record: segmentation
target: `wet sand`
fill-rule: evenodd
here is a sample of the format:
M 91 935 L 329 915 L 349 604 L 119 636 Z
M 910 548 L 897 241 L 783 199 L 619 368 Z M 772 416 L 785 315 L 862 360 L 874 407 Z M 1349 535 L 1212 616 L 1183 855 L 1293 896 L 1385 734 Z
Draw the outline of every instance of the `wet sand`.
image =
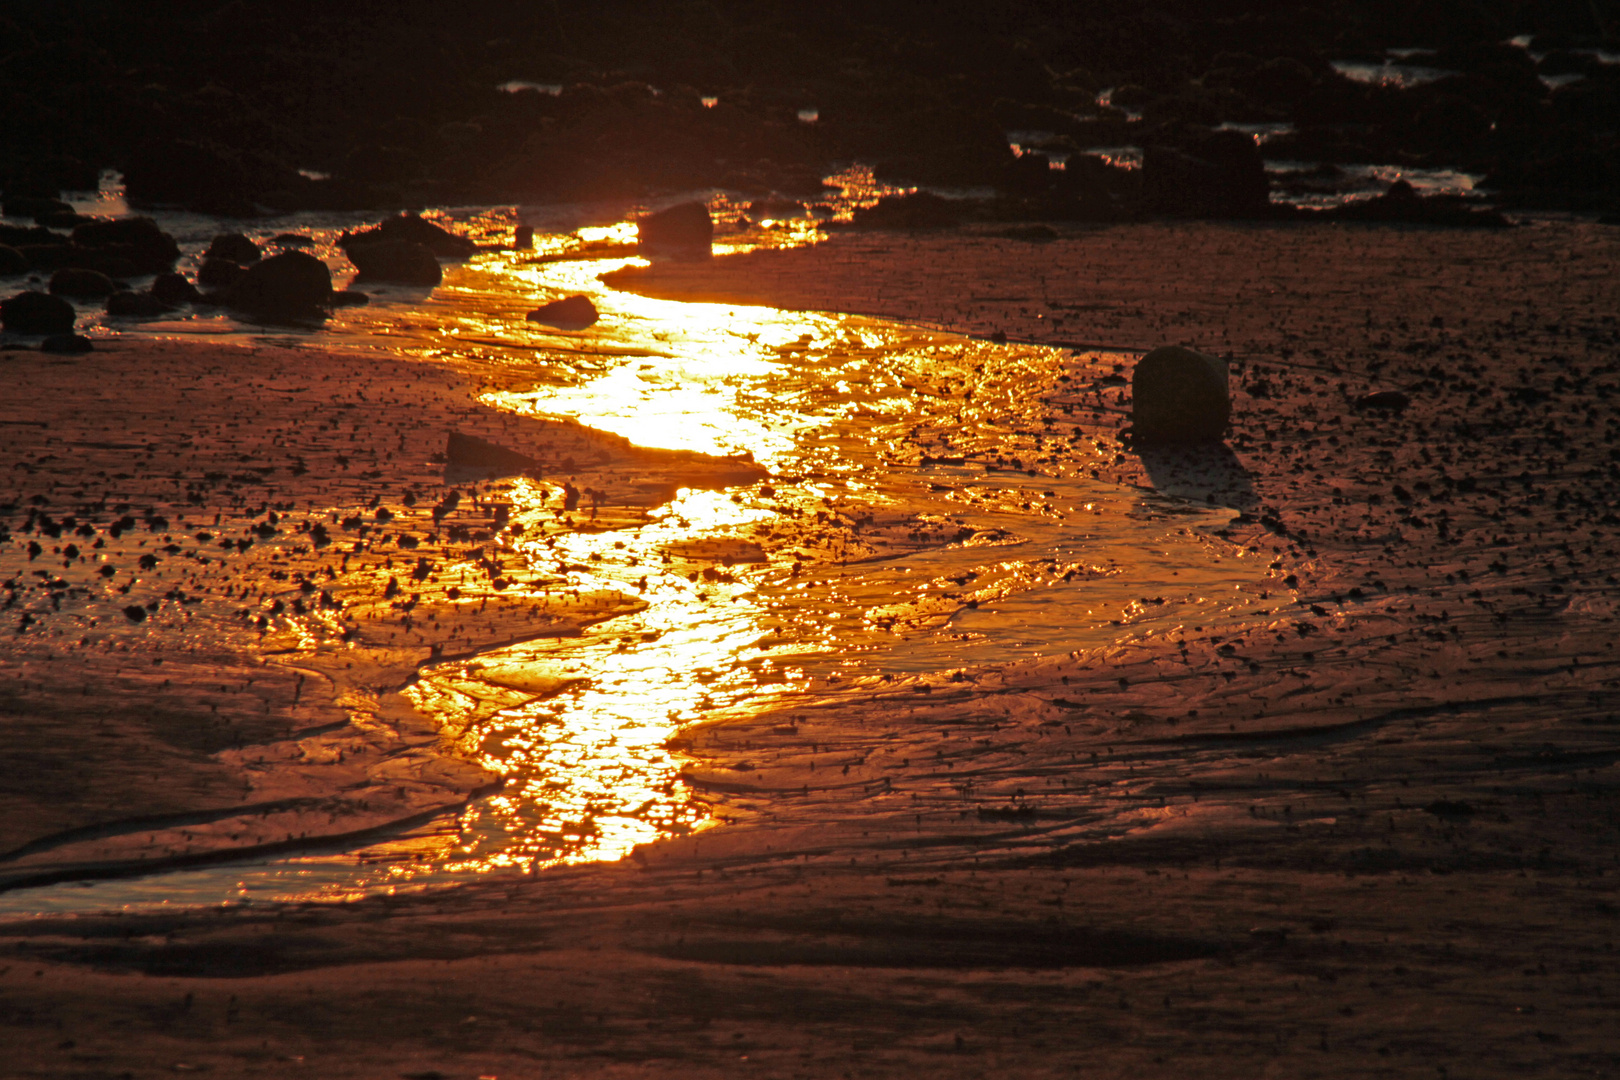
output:
M 1613 706 L 1616 494 L 1611 397 L 1620 387 L 1615 230 L 1550 222 L 1504 232 L 1186 224 L 1078 230 L 1042 243 L 987 232 L 843 235 L 821 246 L 618 275 L 615 283 L 657 296 L 879 314 L 1075 347 L 1078 356 L 1177 341 L 1233 355 L 1236 408 L 1229 452 L 1134 452 L 1117 445 L 1121 387 L 1085 377 L 1053 387 L 1050 430 L 1114 448 L 1109 476 L 1244 512 L 1216 541 L 1271 556 L 1272 615 L 1237 632 L 1193 627 L 1090 652 L 873 686 L 682 733 L 688 776 L 734 823 L 640 850 L 624 863 L 577 867 L 420 898 L 376 898 L 351 905 L 49 921 L 7 927 L 0 979 L 18 1074 L 405 1075 L 1072 1075 L 1602 1075 L 1620 1068 L 1614 997 L 1620 724 Z M 299 447 L 325 498 L 373 514 L 372 497 L 427 533 L 393 492 L 443 490 L 427 459 L 397 456 L 389 421 L 326 428 L 328 460 Z M 86 593 L 23 634 L 14 654 L 32 665 L 117 664 L 85 625 L 49 639 L 52 618 L 120 621 L 124 599 Z M 52 427 L 0 426 L 51 499 L 117 464 L 48 456 Z M 287 665 L 254 711 L 292 729 L 328 723 L 329 691 L 295 723 Z M 413 406 L 467 423 L 459 392 L 409 368 Z M 53 831 L 74 828 L 67 784 L 17 793 L 13 821 L 56 805 Z M 207 494 L 198 516 L 239 512 L 230 535 L 265 519 L 257 496 Z M 74 720 L 34 675 L 45 754 Z M 1354 397 L 1389 388 L 1410 395 L 1404 413 L 1354 408 Z M 224 791 L 235 771 L 215 759 L 193 764 L 199 790 Z M 383 368 L 357 384 L 372 405 L 404 393 Z M 375 580 L 393 549 L 373 542 L 346 570 Z M 128 347 L 134 369 L 108 387 L 129 384 L 168 347 Z M 312 549 L 283 555 L 289 574 L 338 561 Z M 133 764 L 100 804 L 149 790 Z M 487 438 L 516 438 L 515 419 L 486 413 Z M 431 739 L 379 704 L 395 739 Z M 288 481 L 279 497 L 302 508 L 315 494 Z M 418 664 L 421 655 L 378 646 L 388 665 Z M 370 450 L 373 476 L 338 482 Z M 180 617 L 176 599 L 136 629 Z M 119 344 L 79 365 L 117 363 Z M 463 798 L 477 777 L 438 789 Z

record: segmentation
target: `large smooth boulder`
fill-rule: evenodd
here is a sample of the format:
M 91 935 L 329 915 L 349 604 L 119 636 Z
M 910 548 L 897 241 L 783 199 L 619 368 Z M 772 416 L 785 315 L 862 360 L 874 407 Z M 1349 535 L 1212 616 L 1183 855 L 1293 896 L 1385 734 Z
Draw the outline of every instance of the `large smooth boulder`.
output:
M 26 273 L 30 267 L 28 258 L 14 247 L 0 244 L 0 276 L 10 276 Z
M 705 204 L 694 201 L 676 205 L 649 215 L 638 222 L 638 244 L 650 251 L 686 255 L 707 255 L 712 251 L 713 224 Z
M 73 329 L 76 313 L 72 304 L 62 298 L 35 291 L 26 291 L 0 302 L 0 326 L 7 331 L 26 334 L 49 334 L 70 333 Z
M 590 299 L 582 294 L 572 296 L 543 305 L 527 315 L 528 320 L 563 329 L 584 329 L 598 321 L 599 313 Z
M 259 261 L 262 253 L 258 245 L 245 235 L 237 233 L 215 235 L 205 254 L 206 258 L 226 261 L 240 265 L 246 265 Z
M 359 272 L 357 280 L 368 282 L 387 282 L 400 284 L 434 286 L 441 282 L 442 271 L 435 253 L 424 245 L 408 241 L 384 240 L 357 244 L 347 247 L 347 253 Z
M 1165 346 L 1149 352 L 1137 363 L 1132 379 L 1132 408 L 1133 438 L 1144 443 L 1192 443 L 1222 440 L 1232 412 L 1226 361 L 1179 346 Z
M 294 251 L 277 255 L 250 266 L 225 297 L 230 307 L 252 314 L 276 317 L 301 317 L 324 315 L 333 295 L 330 271 L 320 259 L 306 253 Z
M 69 267 L 56 271 L 49 282 L 49 290 L 51 294 L 80 298 L 99 298 L 111 295 L 118 289 L 112 279 L 105 274 L 95 270 Z

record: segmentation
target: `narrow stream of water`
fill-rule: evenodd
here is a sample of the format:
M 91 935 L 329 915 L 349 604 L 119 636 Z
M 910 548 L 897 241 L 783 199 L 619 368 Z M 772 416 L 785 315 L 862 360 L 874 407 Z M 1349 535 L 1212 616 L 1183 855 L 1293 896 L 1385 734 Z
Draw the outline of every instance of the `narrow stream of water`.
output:
M 681 760 L 664 746 L 674 732 L 717 711 L 788 709 L 797 694 L 859 693 L 861 686 L 1098 647 L 1129 637 L 1241 618 L 1260 607 L 1263 565 L 1208 536 L 1235 512 L 1106 483 L 1092 475 L 1116 450 L 1047 402 L 1058 383 L 1102 393 L 1123 356 L 991 343 L 865 317 L 650 299 L 611 289 L 600 275 L 639 262 L 622 208 L 481 209 L 442 217 L 489 246 L 431 291 L 378 287 L 368 307 L 342 309 L 322 328 L 256 327 L 217 313 L 139 323 L 99 319 L 90 332 L 381 350 L 459 369 L 477 386 L 496 370 L 506 376 L 483 400 L 498 409 L 575 419 L 646 445 L 752 456 L 773 474 L 769 484 L 737 492 L 682 491 L 641 525 L 517 541 L 509 554 L 535 570 L 566 564 L 573 585 L 642 594 L 649 607 L 574 638 L 535 641 L 427 672 L 412 694 L 506 783 L 454 821 L 360 852 L 0 894 L 0 915 L 285 899 L 333 899 L 626 855 L 637 844 L 714 825 L 713 808 L 680 780 Z M 335 241 L 358 217 L 307 215 L 252 223 L 256 240 L 294 231 L 308 236 L 341 282 L 352 272 Z M 586 332 L 556 332 L 523 318 L 536 304 L 579 292 L 592 297 L 602 320 Z M 722 233 L 716 253 L 814 240 L 809 216 Z M 513 671 L 574 680 L 563 693 L 491 710 L 477 688 L 508 685 Z M 179 213 L 159 216 L 191 258 L 229 223 Z M 541 516 L 545 487 L 520 478 L 497 485 L 519 521 Z M 521 218 L 537 227 L 535 251 L 496 250 Z M 867 176 L 848 174 L 833 214 L 874 193 Z M 684 557 L 708 550 L 706 570 Z

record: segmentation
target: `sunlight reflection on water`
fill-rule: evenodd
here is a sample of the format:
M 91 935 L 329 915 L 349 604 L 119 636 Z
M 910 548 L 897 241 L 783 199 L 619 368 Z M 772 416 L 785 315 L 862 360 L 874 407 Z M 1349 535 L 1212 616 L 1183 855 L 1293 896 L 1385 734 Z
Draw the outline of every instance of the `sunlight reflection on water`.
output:
M 1117 356 L 988 343 L 868 318 L 651 299 L 611 289 L 599 276 L 635 263 L 633 223 L 609 223 L 536 234 L 533 251 L 487 250 L 447 272 L 439 289 L 376 288 L 371 307 L 343 309 L 322 329 L 267 331 L 327 346 L 386 350 L 461 369 L 496 409 L 571 418 L 646 446 L 751 457 L 773 473 L 770 483 L 730 492 L 684 490 L 641 522 L 517 541 L 505 553 L 537 576 L 565 569 L 568 588 L 611 588 L 643 598 L 647 607 L 572 637 L 534 641 L 428 671 L 411 692 L 471 756 L 504 777 L 503 790 L 476 803 L 451 830 L 440 826 L 354 856 L 299 859 L 0 897 L 0 911 L 299 897 L 341 899 L 369 890 L 460 880 L 465 874 L 625 856 L 635 845 L 715 824 L 716 810 L 680 780 L 681 759 L 664 745 L 681 727 L 718 712 L 779 708 L 801 692 L 1107 645 L 1127 633 L 1152 633 L 1253 608 L 1261 567 L 1216 547 L 1192 527 L 1223 524 L 1232 514 L 1094 480 L 1089 471 L 1111 454 L 1043 400 L 1062 372 L 1108 372 Z M 525 320 L 534 305 L 579 292 L 591 297 L 602 317 L 590 330 L 564 333 Z M 147 335 L 263 341 L 268 332 L 219 314 L 146 325 Z M 266 223 L 256 232 L 304 231 L 339 272 L 349 269 L 335 240 L 347 222 L 314 216 Z M 815 226 L 808 216 L 784 231 L 747 224 L 717 240 L 717 250 L 809 242 Z M 498 485 L 518 522 L 539 520 L 551 487 L 519 478 Z M 508 236 L 519 214 L 501 209 L 449 216 L 464 231 L 487 242 Z M 843 207 L 876 198 L 869 174 L 842 177 Z M 188 251 L 216 232 L 218 224 L 184 215 Z M 556 693 L 512 691 L 520 688 L 548 678 Z

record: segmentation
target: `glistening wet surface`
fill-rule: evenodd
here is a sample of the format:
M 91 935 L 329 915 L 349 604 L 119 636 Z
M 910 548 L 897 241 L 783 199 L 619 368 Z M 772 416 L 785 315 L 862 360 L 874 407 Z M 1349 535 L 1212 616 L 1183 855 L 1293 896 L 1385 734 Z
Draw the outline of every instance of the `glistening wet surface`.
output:
M 599 277 L 638 262 L 631 225 L 596 211 L 525 209 L 537 229 L 535 251 L 497 250 L 519 217 L 512 208 L 449 215 L 446 222 L 490 244 L 432 291 L 378 287 L 369 306 L 342 310 L 323 328 L 255 327 L 218 314 L 137 324 L 106 322 L 96 331 L 384 351 L 459 370 L 497 409 L 571 418 L 643 445 L 750 457 L 771 472 L 767 482 L 722 491 L 682 490 L 646 516 L 592 508 L 589 492 L 573 514 L 577 529 L 555 529 L 564 475 L 460 484 L 467 495 L 507 505 L 514 528 L 479 551 L 522 589 L 617 590 L 647 605 L 569 638 L 545 638 L 426 670 L 411 695 L 505 784 L 460 817 L 363 852 L 20 891 L 0 896 L 4 913 L 343 896 L 627 855 L 635 845 L 721 824 L 727 811 L 681 779 L 682 757 L 665 744 L 686 726 L 717 716 L 790 711 L 797 699 L 868 695 L 874 687 L 1104 646 L 1125 637 L 1238 620 L 1265 609 L 1260 561 L 1211 536 L 1246 496 L 1241 469 L 1209 478 L 1202 500 L 1115 486 L 1094 477 L 1119 448 L 1084 423 L 1096 410 L 1117 409 L 1126 355 L 999 344 L 869 318 L 649 299 L 616 290 Z M 342 276 L 348 269 L 334 241 L 355 219 L 304 217 L 255 223 L 255 239 L 299 231 Z M 717 253 L 812 239 L 808 213 L 763 219 L 717 239 Z M 602 318 L 586 331 L 554 331 L 523 317 L 537 304 L 575 293 L 590 295 Z M 225 226 L 210 219 L 178 216 L 163 223 L 192 251 Z

